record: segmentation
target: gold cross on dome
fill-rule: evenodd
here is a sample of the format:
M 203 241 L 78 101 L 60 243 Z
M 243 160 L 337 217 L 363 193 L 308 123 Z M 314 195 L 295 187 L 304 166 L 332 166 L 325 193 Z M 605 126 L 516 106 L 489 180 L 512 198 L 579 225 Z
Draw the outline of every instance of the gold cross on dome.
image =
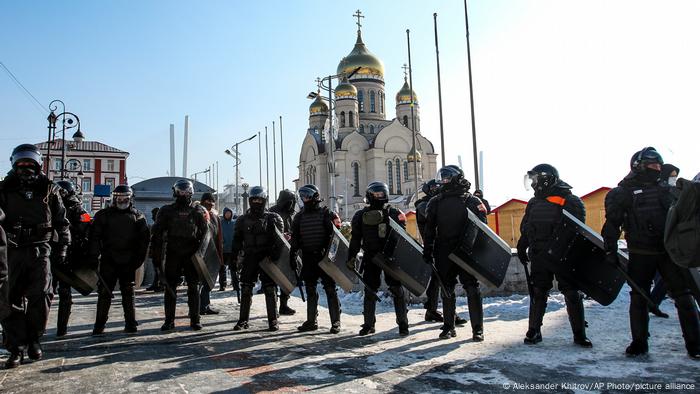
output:
M 320 91 L 321 84 L 321 80 L 318 76 L 315 81 L 317 83 L 317 87 Z
M 408 70 L 409 68 L 405 62 L 402 67 L 402 68 L 404 71 L 404 78 L 406 79 L 408 75 Z
M 355 14 L 352 15 L 357 18 L 357 22 L 356 23 L 358 27 L 358 30 L 361 30 L 361 18 L 364 18 L 364 16 L 362 15 L 360 10 L 358 9 Z

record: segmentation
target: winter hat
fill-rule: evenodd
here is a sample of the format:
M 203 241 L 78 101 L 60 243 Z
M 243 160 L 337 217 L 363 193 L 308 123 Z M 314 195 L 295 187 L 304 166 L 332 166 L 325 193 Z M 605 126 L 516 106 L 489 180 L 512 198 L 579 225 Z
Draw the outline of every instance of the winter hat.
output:
M 204 192 L 200 200 L 201 201 L 210 201 L 215 202 L 216 200 L 212 193 L 208 192 Z

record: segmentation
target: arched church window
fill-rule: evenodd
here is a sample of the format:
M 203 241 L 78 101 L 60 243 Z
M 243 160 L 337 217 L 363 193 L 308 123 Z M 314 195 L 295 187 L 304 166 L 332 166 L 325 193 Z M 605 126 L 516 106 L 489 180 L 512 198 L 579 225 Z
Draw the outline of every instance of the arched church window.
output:
M 360 129 L 360 133 L 363 134 L 364 134 L 365 130 L 364 129 L 364 125 L 361 124 L 359 128 Z
M 403 123 L 405 127 L 408 127 L 408 117 L 409 116 L 405 115 L 403 117 Z
M 357 97 L 358 100 L 359 112 L 364 112 L 364 91 L 359 89 Z
M 348 114 L 349 122 L 349 127 L 354 127 L 354 113 L 353 111 L 349 111 L 349 116 Z
M 376 111 L 376 107 L 375 103 L 376 103 L 375 97 L 375 93 L 374 91 L 370 91 L 370 112 L 375 113 Z
M 393 173 L 393 165 L 391 160 L 390 160 L 388 161 L 387 162 L 387 184 L 389 188 L 389 192 L 390 194 L 394 194 L 394 189 L 393 184 L 394 186 Z
M 375 133 L 375 129 L 374 125 L 370 125 L 369 128 L 370 134 L 374 134 Z
M 404 172 L 404 180 L 407 181 L 409 180 L 409 163 L 406 161 L 403 162 Z
M 353 175 L 353 187 L 354 197 L 356 197 L 360 196 L 359 179 L 359 163 L 355 161 L 352 165 Z
M 345 113 L 343 110 L 340 115 L 340 127 L 345 127 L 346 124 Z
M 396 178 L 397 194 L 402 194 L 401 189 L 401 162 L 399 158 L 396 158 L 395 160 L 396 174 Z
M 381 93 L 380 102 L 380 112 L 383 113 L 384 113 L 385 103 L 385 96 L 384 92 Z

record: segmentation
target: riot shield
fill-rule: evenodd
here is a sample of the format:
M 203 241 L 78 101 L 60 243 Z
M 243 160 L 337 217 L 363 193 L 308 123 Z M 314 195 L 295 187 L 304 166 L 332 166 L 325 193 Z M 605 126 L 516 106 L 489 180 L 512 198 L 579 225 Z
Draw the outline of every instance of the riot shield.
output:
M 627 254 L 618 250 L 618 259 L 622 267 L 618 268 L 605 261 L 604 243 L 602 236 L 565 210 L 563 210 L 563 231 L 570 231 L 576 234 L 572 239 L 563 263 L 569 267 L 563 275 L 577 285 L 580 290 L 602 305 L 609 305 L 615 300 L 626 280 L 620 269 L 627 270 L 628 258 Z
M 289 263 L 289 259 L 290 245 L 283 234 L 277 229 L 276 230 L 277 236 L 282 248 L 279 259 L 273 261 L 268 257 L 267 257 L 259 263 L 261 269 L 279 286 L 281 290 L 287 294 L 291 294 L 297 285 L 298 279 L 297 281 L 298 273 L 294 272 Z M 301 259 L 297 257 L 298 266 L 301 267 Z
M 210 289 L 215 288 L 221 262 L 216 247 L 212 229 L 208 227 L 207 231 L 198 249 L 192 257 L 192 260 L 196 270 L 202 282 L 206 282 Z
M 422 257 L 422 247 L 416 243 L 414 239 L 406 233 L 403 228 L 391 219 L 389 220 L 390 230 L 388 236 L 383 252 L 374 256 L 373 262 L 382 268 L 384 272 L 400 282 L 405 287 L 415 296 L 421 296 L 425 291 L 432 274 L 431 267 L 425 263 Z
M 68 284 L 73 288 L 77 290 L 81 295 L 86 296 L 90 295 L 92 291 L 96 290 L 99 279 L 97 273 L 94 269 L 80 266 L 71 268 L 72 267 L 61 265 L 53 265 L 53 273 L 57 279 Z
M 466 232 L 462 244 L 449 255 L 450 260 L 488 286 L 494 288 L 500 287 L 504 281 L 512 253 L 510 246 L 477 217 L 474 213 L 468 210 L 468 217 L 471 223 L 470 230 Z
M 348 292 L 352 291 L 354 285 L 358 283 L 357 275 L 346 267 L 346 262 L 348 257 L 349 243 L 340 231 L 334 225 L 334 235 L 329 247 L 326 255 L 323 260 L 319 263 L 319 267 L 331 277 L 344 291 Z

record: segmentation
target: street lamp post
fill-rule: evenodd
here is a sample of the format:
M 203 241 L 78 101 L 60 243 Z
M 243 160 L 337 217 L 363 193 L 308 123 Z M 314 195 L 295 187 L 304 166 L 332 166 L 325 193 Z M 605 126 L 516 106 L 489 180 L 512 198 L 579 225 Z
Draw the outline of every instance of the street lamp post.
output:
M 243 188 L 243 192 L 242 196 L 243 200 L 243 213 L 247 212 L 248 208 L 248 195 L 247 191 L 249 187 L 249 185 L 248 183 L 244 183 L 240 186 Z
M 66 147 L 65 133 L 67 129 L 77 127 L 77 131 L 73 136 L 74 142 L 81 142 L 84 138 L 84 136 L 80 129 L 80 121 L 78 116 L 73 113 L 65 111 L 65 104 L 60 100 L 53 100 L 49 105 L 50 113 L 47 119 L 49 123 L 49 134 L 47 154 L 47 162 L 46 171 L 48 176 L 50 169 L 50 160 L 51 146 L 55 140 L 56 128 L 56 123 L 60 117 L 62 121 L 62 145 L 61 174 L 61 180 L 65 179 Z M 56 115 L 55 112 L 58 108 L 58 104 L 61 104 L 62 108 L 62 112 Z
M 232 153 L 229 149 L 225 150 L 226 154 L 234 158 L 235 162 L 235 191 L 234 198 L 237 214 L 240 214 L 240 211 L 238 210 L 240 201 L 239 198 L 238 181 L 239 183 L 239 165 L 241 161 L 239 155 L 238 150 L 238 146 L 243 143 L 251 140 L 258 136 L 258 134 L 255 134 L 250 137 L 234 144 L 231 148 L 235 151 Z

